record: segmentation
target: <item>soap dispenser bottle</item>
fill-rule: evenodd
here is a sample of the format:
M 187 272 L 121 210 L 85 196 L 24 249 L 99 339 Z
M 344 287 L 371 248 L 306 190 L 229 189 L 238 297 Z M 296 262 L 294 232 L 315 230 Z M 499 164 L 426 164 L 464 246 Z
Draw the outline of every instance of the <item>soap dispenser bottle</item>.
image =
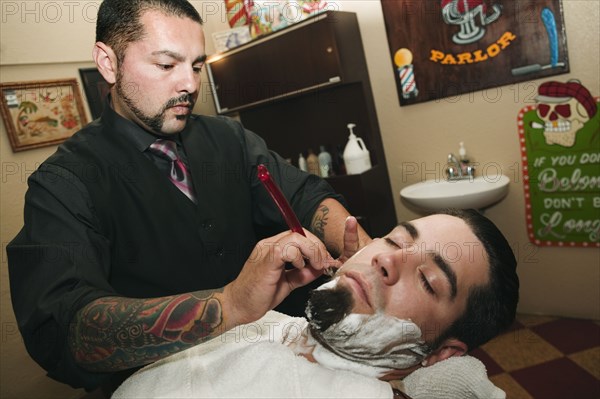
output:
M 343 157 L 347 173 L 348 174 L 359 174 L 371 168 L 371 164 L 370 155 L 362 139 L 358 137 L 354 134 L 353 129 L 356 125 L 350 122 L 347 126 L 349 130 L 349 139 L 344 150 Z
M 466 175 L 467 169 L 469 165 L 469 158 L 468 160 L 466 149 L 464 145 L 464 142 L 461 141 L 459 144 L 459 156 L 460 164 L 463 175 Z
M 462 176 L 471 178 L 472 179 L 475 175 L 475 171 L 474 164 L 469 158 L 465 149 L 464 142 L 459 142 L 459 153 L 461 172 Z

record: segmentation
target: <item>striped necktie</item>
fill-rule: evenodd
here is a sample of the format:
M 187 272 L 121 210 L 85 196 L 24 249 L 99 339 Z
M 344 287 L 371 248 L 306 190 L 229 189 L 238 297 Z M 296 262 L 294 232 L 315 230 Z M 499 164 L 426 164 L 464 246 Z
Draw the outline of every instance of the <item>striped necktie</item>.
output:
M 196 203 L 196 199 L 190 173 L 178 154 L 175 141 L 169 140 L 158 139 L 148 147 L 151 152 L 171 162 L 171 169 L 169 178 L 174 185 L 193 202 Z

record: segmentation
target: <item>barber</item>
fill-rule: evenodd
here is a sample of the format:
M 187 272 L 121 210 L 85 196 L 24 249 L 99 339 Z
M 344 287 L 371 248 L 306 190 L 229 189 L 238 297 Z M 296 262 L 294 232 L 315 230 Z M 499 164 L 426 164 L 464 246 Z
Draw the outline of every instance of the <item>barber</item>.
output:
M 255 321 L 284 300 L 294 289 L 314 282 L 341 252 L 352 253 L 370 238 L 351 218 L 344 244 L 345 221 L 349 215 L 327 182 L 298 170 L 270 151 L 259 137 L 231 119 L 191 114 L 199 93 L 200 75 L 206 58 L 202 20 L 187 0 L 137 1 L 104 0 L 99 10 L 93 58 L 100 73 L 110 85 L 110 98 L 103 115 L 70 138 L 31 175 L 25 201 L 25 227 L 7 247 L 13 307 L 29 354 L 56 380 L 90 390 L 113 379 L 118 384 L 120 375 L 202 342 L 240 324 Z M 257 164 L 266 164 L 309 233 L 305 236 L 290 232 L 256 176 Z

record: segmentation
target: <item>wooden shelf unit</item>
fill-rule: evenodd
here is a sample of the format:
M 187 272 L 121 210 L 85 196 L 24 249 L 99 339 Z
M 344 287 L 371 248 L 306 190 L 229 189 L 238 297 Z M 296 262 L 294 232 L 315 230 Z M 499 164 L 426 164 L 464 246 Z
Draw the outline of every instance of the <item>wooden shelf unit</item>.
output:
M 244 126 L 263 137 L 270 148 L 297 165 L 298 155 L 302 152 L 306 157 L 309 147 L 318 153 L 320 145 L 325 145 L 332 154 L 339 145 L 344 146 L 348 139 L 347 123 L 356 123 L 355 134 L 363 139 L 370 152 L 373 168 L 359 175 L 338 175 L 326 179 L 345 198 L 350 212 L 359 218 L 361 225 L 374 237 L 387 234 L 397 223 L 387 167 L 356 13 L 329 11 L 315 16 L 226 52 L 209 58 L 207 62 L 208 73 L 218 113 L 231 116 L 238 115 Z

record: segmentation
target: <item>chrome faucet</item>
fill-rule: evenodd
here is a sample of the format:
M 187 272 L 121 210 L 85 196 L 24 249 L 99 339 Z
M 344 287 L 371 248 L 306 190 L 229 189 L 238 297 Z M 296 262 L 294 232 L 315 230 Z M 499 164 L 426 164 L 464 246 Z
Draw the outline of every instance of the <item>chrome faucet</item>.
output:
M 468 165 L 468 162 L 463 162 L 456 158 L 456 156 L 452 153 L 448 154 L 447 163 L 446 174 L 448 180 L 453 180 L 472 179 L 475 174 L 475 170 L 473 166 Z

